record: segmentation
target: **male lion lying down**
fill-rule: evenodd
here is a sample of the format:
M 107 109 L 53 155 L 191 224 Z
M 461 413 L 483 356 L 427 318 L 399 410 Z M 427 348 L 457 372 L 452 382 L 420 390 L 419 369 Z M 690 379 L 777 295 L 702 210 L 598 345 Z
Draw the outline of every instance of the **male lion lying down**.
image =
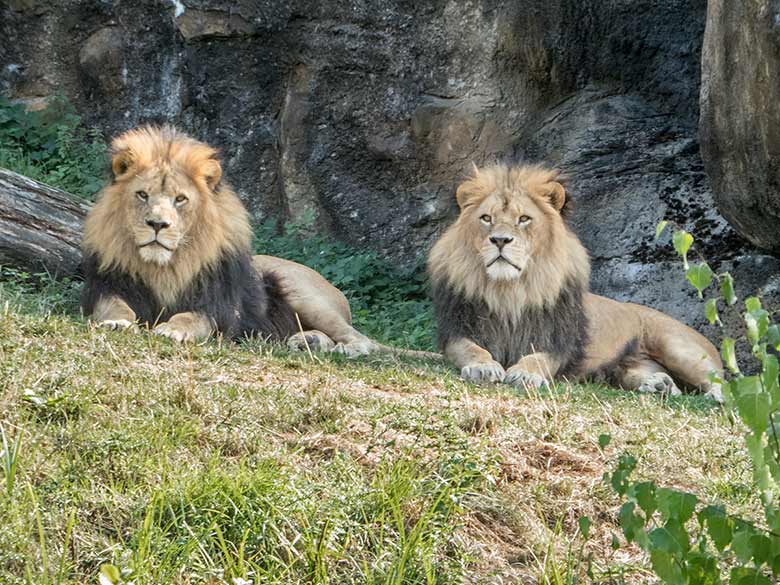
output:
M 255 335 L 276 340 L 288 340 L 289 346 L 357 355 L 385 349 L 351 327 L 351 313 L 345 296 L 315 271 L 293 262 L 267 256 L 251 256 L 251 230 L 246 210 L 233 190 L 221 180 L 221 168 L 214 149 L 170 127 L 143 127 L 118 136 L 112 143 L 113 182 L 103 190 L 85 222 L 82 270 L 86 280 L 82 293 L 82 309 L 99 325 L 111 328 L 133 328 L 138 322 L 152 326 L 155 333 L 179 341 L 197 341 L 218 332 L 231 339 Z M 305 330 L 299 331 L 296 314 Z
M 497 166 L 475 171 L 475 176 L 459 186 L 456 196 L 462 213 L 430 251 L 429 267 L 441 349 L 461 370 L 463 378 L 537 387 L 558 376 L 601 379 L 628 389 L 679 394 L 678 385 L 700 391 L 721 402 L 720 386 L 709 381 L 710 372 L 721 372 L 722 365 L 716 348 L 698 332 L 655 310 L 630 303 L 622 303 L 589 293 L 590 268 L 588 254 L 562 217 L 568 197 L 555 172 L 536 166 Z

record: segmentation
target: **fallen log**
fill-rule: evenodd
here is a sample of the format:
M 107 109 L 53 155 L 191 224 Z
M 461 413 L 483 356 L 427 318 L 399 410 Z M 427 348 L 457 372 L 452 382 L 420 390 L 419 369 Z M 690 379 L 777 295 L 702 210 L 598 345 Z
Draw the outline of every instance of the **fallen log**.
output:
M 69 276 L 76 273 L 81 257 L 79 246 L 81 238 L 83 221 L 89 208 L 88 204 L 68 193 L 7 170 L 0 168 L 0 265 L 23 269 L 33 272 L 45 271 L 55 276 Z

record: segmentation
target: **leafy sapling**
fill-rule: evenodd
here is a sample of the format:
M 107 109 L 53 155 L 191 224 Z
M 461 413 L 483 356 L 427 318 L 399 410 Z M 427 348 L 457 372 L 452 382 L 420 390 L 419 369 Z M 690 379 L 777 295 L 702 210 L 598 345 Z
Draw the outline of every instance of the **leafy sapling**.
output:
M 757 296 L 745 299 L 742 315 L 745 326 L 744 336 L 726 335 L 721 344 L 721 353 L 727 373 L 721 380 L 728 408 L 743 423 L 745 446 L 752 463 L 754 484 L 764 521 L 760 526 L 730 514 L 721 506 L 702 503 L 693 493 L 659 487 L 652 481 L 636 482 L 631 478 L 638 462 L 629 454 L 622 455 L 614 472 L 605 474 L 605 479 L 625 502 L 620 509 L 619 520 L 626 541 L 637 545 L 647 553 L 654 572 L 665 583 L 685 585 L 723 583 L 726 576 L 729 583 L 741 585 L 768 585 L 780 579 L 780 508 L 777 497 L 780 493 L 780 364 L 776 353 L 780 350 L 780 328 Z M 683 262 L 686 278 L 703 300 L 706 293 L 712 294 L 703 307 L 708 322 L 724 327 L 719 314 L 719 306 L 733 307 L 737 302 L 734 279 L 729 273 L 714 273 L 704 259 L 694 265 L 689 262 L 688 255 L 693 249 L 694 238 L 684 230 L 676 229 L 672 236 L 673 245 Z M 736 349 L 738 340 L 747 342 L 753 359 L 757 362 L 757 373 L 749 375 L 742 373 L 751 369 L 744 364 L 741 368 Z M 663 221 L 656 228 L 656 238 L 660 236 L 670 223 Z M 717 281 L 719 285 L 715 290 L 712 284 Z

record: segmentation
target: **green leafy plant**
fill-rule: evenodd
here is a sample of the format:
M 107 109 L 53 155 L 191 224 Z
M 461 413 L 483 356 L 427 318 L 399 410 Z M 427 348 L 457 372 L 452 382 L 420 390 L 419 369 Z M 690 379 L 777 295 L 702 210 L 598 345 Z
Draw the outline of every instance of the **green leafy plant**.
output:
M 307 214 L 301 221 L 286 223 L 280 231 L 276 222 L 268 221 L 260 225 L 255 232 L 255 247 L 257 252 L 286 258 L 303 264 L 317 271 L 346 295 L 350 303 L 355 326 L 368 335 L 384 342 L 422 349 L 431 349 L 433 344 L 431 333 L 434 329 L 433 318 L 422 266 L 418 264 L 406 270 L 401 269 L 370 251 L 360 251 L 344 243 L 310 232 L 314 217 Z
M 78 314 L 79 310 L 78 301 L 78 294 L 81 286 L 80 282 L 72 278 L 55 279 L 52 275 L 45 272 L 33 273 L 23 270 L 0 265 L 0 295 L 4 298 L 6 303 L 15 308 L 23 308 L 43 315 L 62 314 Z
M 737 585 L 767 585 L 780 579 L 780 506 L 777 500 L 780 490 L 780 366 L 777 355 L 780 350 L 780 329 L 757 296 L 745 299 L 742 315 L 746 332 L 745 337 L 725 336 L 720 350 L 727 371 L 722 380 L 714 373 L 712 381 L 722 383 L 727 409 L 744 424 L 746 448 L 752 463 L 754 484 L 761 507 L 755 516 L 764 518 L 762 522 L 755 523 L 730 514 L 721 506 L 701 502 L 694 494 L 657 486 L 653 481 L 633 481 L 632 476 L 638 461 L 628 453 L 621 456 L 615 470 L 604 476 L 614 491 L 625 500 L 619 512 L 619 522 L 627 542 L 634 543 L 648 554 L 654 572 L 664 583 L 701 585 L 727 582 Z M 687 258 L 695 239 L 684 230 L 676 229 L 671 236 L 674 248 L 682 259 L 687 279 L 702 299 L 709 294 L 704 307 L 705 316 L 711 324 L 722 324 L 718 311 L 737 303 L 733 277 L 728 273 L 715 274 L 704 259 L 692 265 Z M 738 341 L 746 341 L 757 366 L 755 374 L 744 374 L 740 365 L 736 350 Z M 659 238 L 669 223 L 661 222 L 655 231 Z M 599 445 L 609 442 L 600 438 Z
M 44 110 L 28 111 L 23 105 L 14 103 L 0 95 L 0 166 L 88 199 L 92 198 L 103 185 L 107 168 L 106 145 L 96 130 L 89 130 L 84 127 L 81 119 L 63 98 L 54 98 Z
M 20 456 L 21 445 L 22 441 L 20 432 L 15 441 L 11 441 L 6 434 L 4 427 L 0 424 L 0 447 L 2 447 L 2 451 L 0 451 L 0 468 L 3 472 L 6 492 L 9 498 L 13 496 L 15 482 Z

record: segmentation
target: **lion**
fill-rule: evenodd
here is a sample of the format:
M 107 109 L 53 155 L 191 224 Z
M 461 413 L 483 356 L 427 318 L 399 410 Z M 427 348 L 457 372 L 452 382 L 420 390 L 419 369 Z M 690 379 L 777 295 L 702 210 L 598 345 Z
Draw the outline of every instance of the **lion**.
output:
M 558 171 L 535 165 L 497 165 L 477 170 L 455 192 L 461 214 L 430 250 L 428 263 L 440 350 L 459 368 L 463 378 L 473 381 L 502 382 L 522 387 L 540 387 L 557 378 L 601 380 L 626 389 L 680 395 L 680 387 L 704 393 L 722 402 L 720 383 L 710 381 L 710 373 L 721 374 L 722 364 L 716 349 L 704 336 L 659 311 L 632 303 L 618 302 L 589 292 L 590 263 L 588 253 L 566 222 L 570 200 Z
M 113 140 L 111 150 L 112 183 L 102 190 L 85 220 L 82 271 L 85 280 L 80 301 L 84 314 L 101 327 L 124 329 L 148 325 L 154 333 L 181 342 L 198 342 L 218 333 L 231 340 L 255 336 L 270 340 L 286 341 L 291 348 L 341 352 L 351 357 L 378 351 L 392 351 L 419 356 L 427 353 L 381 346 L 352 327 L 349 304 L 345 296 L 318 273 L 300 264 L 274 257 L 251 255 L 252 232 L 246 208 L 223 178 L 216 150 L 170 126 L 148 126 L 128 131 Z

